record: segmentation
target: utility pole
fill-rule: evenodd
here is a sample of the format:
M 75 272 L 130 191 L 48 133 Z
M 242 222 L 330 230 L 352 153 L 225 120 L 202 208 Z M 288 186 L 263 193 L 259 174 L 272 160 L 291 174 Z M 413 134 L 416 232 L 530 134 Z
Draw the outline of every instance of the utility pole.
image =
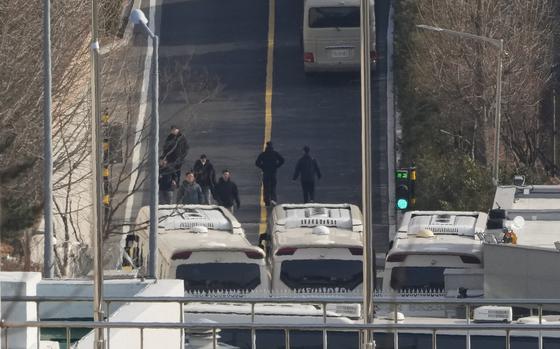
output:
M 371 79 L 370 16 L 370 0 L 361 0 L 360 22 L 361 34 L 361 120 L 362 128 L 361 132 L 362 158 L 362 208 L 364 220 L 363 274 L 363 283 L 364 287 L 362 312 L 365 323 L 369 324 L 373 323 L 373 278 L 375 278 L 375 258 L 373 249 L 372 190 L 372 179 L 371 166 L 372 162 L 371 141 Z M 362 336 L 362 349 L 373 349 L 375 346 L 373 339 L 373 333 L 369 330 L 364 330 Z
M 50 0 L 44 0 L 43 20 L 44 48 L 43 54 L 44 70 L 44 93 L 43 97 L 44 101 L 43 113 L 44 117 L 44 150 L 43 185 L 44 219 L 44 261 L 43 278 L 53 278 L 54 273 L 53 234 L 53 219 L 52 206 L 53 202 L 52 183 L 53 162 L 52 155 L 52 115 L 51 111 L 52 97 L 52 79 L 51 56 L 51 25 L 50 18 L 51 14 L 50 7 Z
M 102 169 L 102 151 L 99 140 L 101 135 L 100 98 L 99 69 L 98 15 L 98 0 L 92 0 L 92 14 L 91 65 L 91 82 L 92 114 L 91 123 L 92 134 L 91 138 L 92 150 L 92 189 L 93 209 L 92 230 L 94 254 L 93 309 L 94 321 L 99 322 L 104 321 L 103 302 L 103 260 L 102 256 L 103 246 L 102 228 L 103 226 L 102 192 L 103 186 L 101 179 Z M 96 328 L 94 349 L 105 349 L 103 328 Z

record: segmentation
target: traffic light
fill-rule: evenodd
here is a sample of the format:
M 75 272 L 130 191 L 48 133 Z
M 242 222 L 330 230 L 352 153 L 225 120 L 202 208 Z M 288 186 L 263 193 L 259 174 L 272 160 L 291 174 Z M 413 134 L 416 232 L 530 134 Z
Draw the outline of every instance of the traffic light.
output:
M 416 172 L 415 167 L 411 167 L 413 168 L 399 169 L 396 170 L 396 208 L 400 210 L 406 210 L 410 208 L 415 202 L 415 193 L 414 193 L 416 177 Z

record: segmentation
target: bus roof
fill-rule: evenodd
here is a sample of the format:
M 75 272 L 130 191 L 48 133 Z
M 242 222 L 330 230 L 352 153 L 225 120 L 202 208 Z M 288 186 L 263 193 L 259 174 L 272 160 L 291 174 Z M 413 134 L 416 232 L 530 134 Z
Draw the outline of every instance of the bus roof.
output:
M 349 204 L 314 204 L 287 204 L 277 205 L 273 210 L 271 217 L 271 228 L 275 249 L 283 246 L 300 247 L 363 247 L 362 234 L 363 228 L 361 212 L 357 206 Z
M 445 235 L 474 236 L 478 233 L 483 233 L 486 227 L 486 223 L 488 218 L 487 214 L 483 212 L 469 211 L 410 211 L 405 213 L 404 217 L 398 230 L 398 234 L 416 235 L 422 230 L 426 229 L 431 231 L 436 235 Z
M 253 245 L 248 241 L 240 224 L 228 210 L 220 206 L 208 205 L 160 205 L 158 213 L 159 217 L 158 236 L 160 250 L 166 251 L 165 255 L 171 256 L 175 253 L 183 251 L 252 251 L 263 253 L 261 249 Z M 137 225 L 145 225 L 149 218 L 149 207 L 142 207 L 139 212 L 137 220 Z M 147 229 L 139 229 L 139 234 L 147 235 Z
M 361 233 L 363 229 L 362 218 L 361 212 L 357 206 L 349 204 L 329 204 L 314 203 L 310 204 L 282 204 L 274 207 L 271 220 L 273 232 L 280 231 L 287 231 L 294 228 L 300 228 L 322 226 L 337 228 L 340 230 L 347 230 Z
M 388 255 L 399 253 L 409 254 L 440 255 L 475 255 L 480 257 L 482 253 L 482 240 L 474 239 L 467 237 L 449 235 L 451 236 L 447 236 L 436 236 L 428 238 L 396 239 Z
M 171 256 L 175 253 L 185 251 L 263 251 L 258 247 L 253 245 L 248 241 L 244 235 L 236 235 L 221 231 L 208 231 L 207 233 L 179 232 L 174 232 L 159 234 L 160 249 L 169 251 L 167 255 Z
M 362 247 L 363 245 L 362 234 L 347 230 L 332 228 L 328 228 L 328 233 L 322 232 L 318 233 L 315 228 L 295 228 L 273 236 L 275 249 L 286 246 L 295 247 L 323 247 L 327 248 L 340 247 Z
M 244 234 L 240 224 L 234 216 L 226 209 L 220 206 L 210 205 L 159 205 L 158 212 L 158 229 L 160 233 L 174 231 L 184 232 L 196 227 L 204 227 L 211 231 L 226 231 L 232 234 Z M 145 206 L 140 209 L 137 217 L 136 224 L 141 227 L 147 225 L 149 221 L 149 206 Z

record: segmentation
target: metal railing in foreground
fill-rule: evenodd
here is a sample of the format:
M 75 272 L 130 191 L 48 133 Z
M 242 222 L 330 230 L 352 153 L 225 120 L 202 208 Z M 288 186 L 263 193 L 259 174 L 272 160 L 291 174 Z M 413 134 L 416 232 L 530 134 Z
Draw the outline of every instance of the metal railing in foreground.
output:
M 280 330 L 285 332 L 285 349 L 290 347 L 290 331 L 323 331 L 323 348 L 327 349 L 326 336 L 327 331 L 350 331 L 357 332 L 362 330 L 383 331 L 392 331 L 394 335 L 394 348 L 398 348 L 399 331 L 421 330 L 432 334 L 432 348 L 437 348 L 436 336 L 443 331 L 464 331 L 466 338 L 465 345 L 467 349 L 471 348 L 471 332 L 482 331 L 504 331 L 506 349 L 511 348 L 510 332 L 520 330 L 538 332 L 538 348 L 543 349 L 543 332 L 560 331 L 560 322 L 553 324 L 543 320 L 543 307 L 560 306 L 560 300 L 552 299 L 518 299 L 514 300 L 498 299 L 453 299 L 438 297 L 374 297 L 374 304 L 391 308 L 394 313 L 393 319 L 384 323 L 365 324 L 357 322 L 350 324 L 337 324 L 327 323 L 327 319 L 332 315 L 327 312 L 327 304 L 360 304 L 362 297 L 354 294 L 344 294 L 323 296 L 315 294 L 304 294 L 269 297 L 244 296 L 238 299 L 231 294 L 224 296 L 215 294 L 210 297 L 202 295 L 192 295 L 184 297 L 108 297 L 104 299 L 106 305 L 107 315 L 112 304 L 137 303 L 177 303 L 181 321 L 177 323 L 165 322 L 127 322 L 63 321 L 24 321 L 20 322 L 2 321 L 0 327 L 2 334 L 1 343 L 6 345 L 10 329 L 23 328 L 50 328 L 65 329 L 68 348 L 70 348 L 70 330 L 78 328 L 99 328 L 110 329 L 117 328 L 138 329 L 142 344 L 144 329 L 183 329 L 191 331 L 205 331 L 212 333 L 215 348 L 217 331 L 230 329 L 247 330 L 251 331 L 252 348 L 255 349 L 255 331 L 260 330 Z M 261 304 L 292 304 L 321 305 L 323 324 L 294 323 L 293 324 L 255 323 L 255 306 Z M 200 323 L 184 322 L 184 306 L 191 303 L 245 304 L 250 306 L 251 321 L 244 323 Z M 424 304 L 464 307 L 465 311 L 462 324 L 435 323 L 403 323 L 398 321 L 399 305 Z M 472 323 L 471 314 L 474 307 L 484 305 L 499 305 L 537 309 L 537 323 L 531 324 L 507 323 Z M 92 297 L 51 297 L 29 296 L 2 297 L 2 302 L 35 302 L 38 315 L 41 304 L 52 302 L 92 302 Z M 110 347 L 110 337 L 108 337 L 108 343 Z M 39 348 L 39 337 L 37 341 Z
M 222 330 L 234 329 L 239 330 L 250 330 L 254 337 L 255 330 L 279 330 L 285 332 L 285 348 L 290 349 L 290 331 L 347 331 L 358 332 L 366 330 L 375 331 L 393 331 L 396 335 L 398 331 L 411 330 L 429 331 L 432 335 L 432 348 L 436 348 L 436 337 L 440 331 L 466 331 L 468 336 L 469 332 L 484 331 L 503 331 L 505 336 L 506 348 L 511 348 L 511 331 L 532 331 L 539 332 L 539 348 L 543 348 L 542 339 L 542 332 L 560 332 L 560 324 L 551 325 L 537 324 L 519 324 L 503 323 L 497 324 L 493 323 L 477 324 L 472 323 L 466 324 L 411 324 L 397 323 L 375 324 L 291 324 L 241 323 L 237 324 L 225 323 L 194 323 L 108 322 L 82 321 L 43 321 L 9 322 L 1 321 L 0 326 L 2 333 L 2 345 L 6 349 L 9 329 L 26 328 L 52 328 L 65 329 L 67 348 L 71 348 L 70 337 L 70 330 L 86 328 L 119 329 L 137 329 L 141 339 L 145 330 L 170 329 L 187 330 L 193 332 L 211 332 L 215 348 L 217 344 L 217 333 Z M 108 346 L 110 346 L 110 335 L 107 339 Z M 471 342 L 466 341 L 468 348 Z M 140 348 L 144 348 L 142 340 Z M 327 343 L 323 342 L 325 349 Z M 393 347 L 398 348 L 398 343 Z M 253 337 L 252 343 L 256 343 Z

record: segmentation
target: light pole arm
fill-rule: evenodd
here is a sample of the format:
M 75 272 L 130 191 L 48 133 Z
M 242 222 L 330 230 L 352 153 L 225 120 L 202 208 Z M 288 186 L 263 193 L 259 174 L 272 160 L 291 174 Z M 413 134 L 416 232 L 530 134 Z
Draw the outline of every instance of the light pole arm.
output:
M 421 24 L 416 26 L 421 29 L 429 30 L 448 34 L 465 38 L 484 41 L 489 43 L 498 48 L 500 48 L 500 40 L 490 38 L 469 33 L 456 31 L 448 29 L 437 27 L 430 26 Z
M 140 22 L 139 25 L 141 25 L 146 32 L 150 37 L 150 38 L 154 39 L 156 38 L 156 34 L 151 30 L 147 24 L 148 23 Z

